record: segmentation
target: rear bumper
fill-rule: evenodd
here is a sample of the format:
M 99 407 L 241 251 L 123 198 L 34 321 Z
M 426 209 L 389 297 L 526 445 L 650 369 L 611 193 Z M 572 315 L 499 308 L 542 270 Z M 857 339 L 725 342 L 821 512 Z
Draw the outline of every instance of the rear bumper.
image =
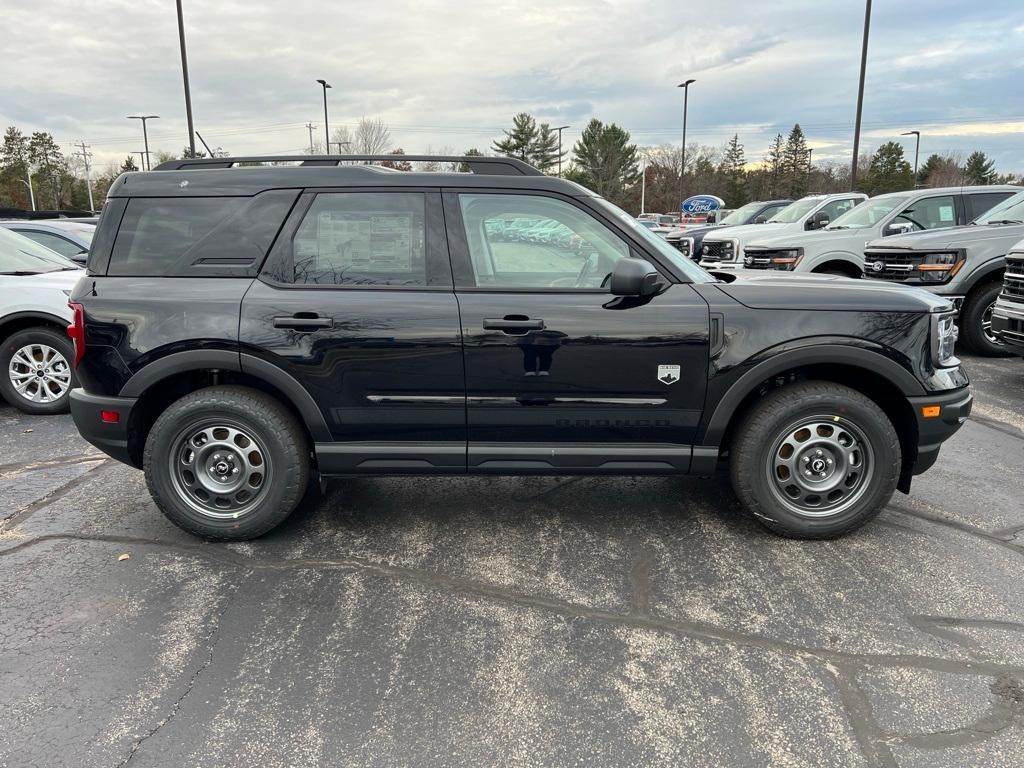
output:
M 136 402 L 135 398 L 104 397 L 89 394 L 79 387 L 70 392 L 70 406 L 72 417 L 76 427 L 84 439 L 111 457 L 132 466 L 139 466 L 132 460 L 129 446 L 131 415 Z M 105 411 L 118 413 L 118 421 L 114 423 L 104 421 L 100 415 Z
M 914 464 L 912 474 L 921 474 L 929 469 L 937 460 L 941 444 L 957 432 L 970 415 L 973 403 L 973 396 L 967 387 L 940 394 L 908 398 L 914 411 L 917 422 L 918 434 L 918 443 L 917 458 Z M 940 410 L 937 416 L 927 417 L 923 415 L 922 408 L 938 406 Z
M 1024 307 L 1017 302 L 1018 306 L 1014 306 L 1010 303 L 1001 299 L 996 302 L 992 316 L 992 330 L 1003 343 L 1012 351 L 1024 357 Z

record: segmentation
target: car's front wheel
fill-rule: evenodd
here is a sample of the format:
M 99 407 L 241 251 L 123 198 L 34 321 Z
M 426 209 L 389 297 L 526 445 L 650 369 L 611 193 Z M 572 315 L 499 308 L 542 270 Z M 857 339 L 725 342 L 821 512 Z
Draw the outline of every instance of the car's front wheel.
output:
M 994 335 L 992 328 L 992 315 L 996 301 L 1002 289 L 1002 284 L 998 282 L 988 282 L 974 289 L 967 295 L 957 321 L 963 344 L 974 353 L 990 357 L 1002 357 L 1010 354 L 1003 343 Z
M 74 358 L 74 350 L 70 339 L 64 334 L 47 327 L 36 327 L 16 332 L 4 340 L 0 355 L 0 392 L 11 405 L 29 414 L 54 414 L 65 413 L 69 410 L 68 394 L 77 383 L 71 362 Z
M 281 523 L 296 507 L 307 488 L 310 468 L 310 446 L 305 432 L 294 415 L 276 399 L 260 391 L 238 386 L 217 386 L 198 390 L 174 402 L 158 417 L 148 435 L 142 462 L 149 490 L 159 508 L 176 525 L 196 535 L 215 540 L 241 540 L 259 537 Z
M 753 407 L 738 430 L 731 451 L 731 480 L 738 497 L 763 525 L 781 535 L 797 538 L 831 538 L 852 531 L 877 515 L 894 493 L 901 466 L 900 442 L 891 421 L 876 403 L 858 391 L 836 384 L 811 380 L 776 389 Z

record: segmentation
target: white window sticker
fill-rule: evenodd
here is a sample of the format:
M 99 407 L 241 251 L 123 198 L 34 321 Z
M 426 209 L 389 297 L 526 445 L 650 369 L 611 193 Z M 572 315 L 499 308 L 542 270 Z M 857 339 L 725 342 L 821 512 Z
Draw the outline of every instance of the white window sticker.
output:
M 953 222 L 955 219 L 953 206 L 949 205 L 949 206 L 943 205 L 945 206 L 940 206 L 939 211 L 940 221 L 945 222 Z

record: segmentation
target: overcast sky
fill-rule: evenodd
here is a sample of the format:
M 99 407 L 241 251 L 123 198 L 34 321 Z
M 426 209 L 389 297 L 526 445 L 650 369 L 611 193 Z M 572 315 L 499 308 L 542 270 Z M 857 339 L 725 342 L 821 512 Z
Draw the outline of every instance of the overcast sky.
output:
M 307 120 L 324 129 L 319 76 L 328 79 L 331 127 L 370 115 L 388 122 L 396 144 L 411 153 L 443 148 L 489 147 L 516 111 L 527 111 L 554 125 L 570 124 L 564 140 L 570 145 L 591 116 L 623 125 L 642 146 L 680 141 L 682 92 L 673 86 L 691 76 L 689 140 L 718 145 L 738 131 L 750 159 L 760 159 L 771 137 L 800 121 L 818 160 L 848 160 L 851 147 L 864 6 L 863 0 L 587 0 L 447 0 L 386 0 L 334 2 L 307 0 L 184 0 L 195 125 L 211 145 L 238 153 L 299 153 L 308 143 Z M 27 130 L 50 130 L 63 145 L 85 139 L 101 165 L 143 147 L 138 123 L 124 117 L 142 112 L 163 116 L 151 125 L 151 148 L 179 152 L 187 140 L 174 0 L 0 0 L 3 72 L 0 82 L 0 122 Z M 1024 171 L 1024 0 L 874 0 L 863 123 L 867 150 L 911 128 L 922 130 L 921 153 L 982 149 L 997 160 L 1000 171 Z

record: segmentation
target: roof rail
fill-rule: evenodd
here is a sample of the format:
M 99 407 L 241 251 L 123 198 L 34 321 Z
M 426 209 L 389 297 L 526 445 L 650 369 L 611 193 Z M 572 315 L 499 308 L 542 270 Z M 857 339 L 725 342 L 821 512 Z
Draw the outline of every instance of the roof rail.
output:
M 413 155 L 396 154 L 379 155 L 288 155 L 198 158 L 167 161 L 156 167 L 157 171 L 175 170 L 224 169 L 248 163 L 289 162 L 300 161 L 299 166 L 336 166 L 350 162 L 384 161 L 397 162 L 440 162 L 465 164 L 473 174 L 488 175 L 521 175 L 526 176 L 543 175 L 541 171 L 519 159 L 504 157 Z

